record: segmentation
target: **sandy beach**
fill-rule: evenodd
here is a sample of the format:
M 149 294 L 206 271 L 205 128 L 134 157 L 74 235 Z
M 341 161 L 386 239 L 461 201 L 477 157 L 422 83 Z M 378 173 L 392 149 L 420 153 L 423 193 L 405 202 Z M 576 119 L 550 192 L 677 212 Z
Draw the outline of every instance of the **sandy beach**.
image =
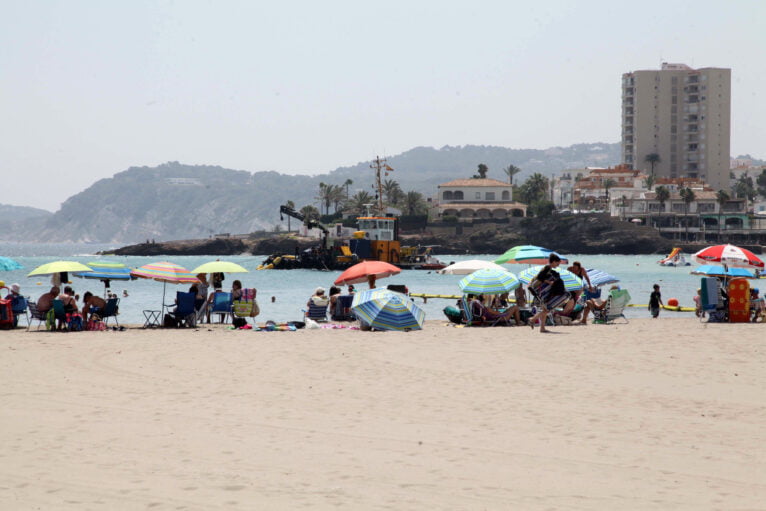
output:
M 0 446 L 0 509 L 147 509 L 166 510 L 253 509 L 675 509 L 765 509 L 766 503 L 766 362 L 763 324 L 704 324 L 692 319 L 634 319 L 627 325 L 555 327 L 550 335 L 524 328 L 458 328 L 430 320 L 424 330 L 410 333 L 309 330 L 294 332 L 232 331 L 216 326 L 193 330 L 55 333 L 0 332 Z

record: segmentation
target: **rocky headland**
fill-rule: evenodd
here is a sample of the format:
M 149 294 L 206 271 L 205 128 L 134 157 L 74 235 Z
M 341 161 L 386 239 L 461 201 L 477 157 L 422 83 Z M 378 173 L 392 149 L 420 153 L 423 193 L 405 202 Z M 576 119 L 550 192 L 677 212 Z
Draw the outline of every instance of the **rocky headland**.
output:
M 653 228 L 637 225 L 604 215 L 570 215 L 539 218 L 513 219 L 512 223 L 464 226 L 454 226 L 454 232 L 450 234 L 428 232 L 404 234 L 401 239 L 403 245 L 439 245 L 438 254 L 501 253 L 513 246 L 523 244 L 541 245 L 564 253 L 597 254 L 641 254 L 666 253 L 673 247 L 673 242 L 663 237 Z M 264 255 L 279 253 L 292 253 L 297 249 L 309 248 L 317 243 L 317 239 L 301 237 L 292 232 L 263 238 L 247 237 L 223 237 L 136 244 L 123 247 L 112 252 L 117 255 L 153 256 L 166 255 L 239 255 L 243 254 Z

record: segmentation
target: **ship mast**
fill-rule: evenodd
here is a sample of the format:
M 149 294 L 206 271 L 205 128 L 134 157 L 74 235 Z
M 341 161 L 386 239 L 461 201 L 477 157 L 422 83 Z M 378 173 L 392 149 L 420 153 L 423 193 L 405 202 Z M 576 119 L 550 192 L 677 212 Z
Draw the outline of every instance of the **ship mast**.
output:
M 381 176 L 381 170 L 385 171 L 387 176 L 389 171 L 395 170 L 388 165 L 387 166 L 386 159 L 381 159 L 378 155 L 374 161 L 374 163 L 369 167 L 376 171 L 376 187 L 378 198 L 378 214 L 383 215 L 384 213 L 383 202 L 383 198 Z

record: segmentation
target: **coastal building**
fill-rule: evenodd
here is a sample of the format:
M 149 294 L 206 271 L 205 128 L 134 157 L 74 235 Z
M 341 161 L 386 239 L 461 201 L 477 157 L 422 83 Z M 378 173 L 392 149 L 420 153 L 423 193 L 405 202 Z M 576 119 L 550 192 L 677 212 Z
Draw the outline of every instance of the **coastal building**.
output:
M 493 179 L 485 178 L 474 178 L 472 179 L 459 179 L 438 185 L 438 200 L 436 207 L 438 217 L 452 216 L 462 221 L 477 219 L 505 219 L 511 217 L 526 217 L 527 205 L 513 201 L 513 187 L 508 183 Z
M 672 178 L 683 177 L 704 179 L 715 190 L 728 189 L 729 178 L 731 89 L 731 70 L 724 68 L 706 68 L 694 69 L 684 64 L 663 63 L 660 70 L 641 70 L 625 73 L 622 77 L 622 162 L 656 176 Z
M 608 204 L 611 199 L 624 197 L 629 199 L 641 197 L 646 190 L 646 175 L 640 171 L 632 169 L 629 165 L 622 164 L 611 168 L 587 168 L 578 173 L 579 177 L 573 184 L 573 203 L 577 209 L 608 209 Z

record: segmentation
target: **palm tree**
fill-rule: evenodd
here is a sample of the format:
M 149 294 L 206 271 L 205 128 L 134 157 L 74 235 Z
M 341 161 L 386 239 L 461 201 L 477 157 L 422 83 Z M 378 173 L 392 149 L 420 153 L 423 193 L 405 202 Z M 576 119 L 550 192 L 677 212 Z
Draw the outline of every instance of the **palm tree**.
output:
M 397 181 L 388 179 L 383 182 L 383 194 L 386 202 L 392 205 L 396 205 L 403 198 L 403 193 L 400 186 Z
M 319 193 L 315 198 L 320 201 L 320 214 L 321 212 L 321 206 L 324 205 L 326 214 L 329 214 L 329 208 L 331 204 L 330 193 L 329 187 L 333 185 L 329 185 L 323 182 L 319 182 Z
M 349 178 L 350 179 L 346 179 L 343 186 L 345 186 L 346 190 L 346 200 L 348 200 L 349 196 L 349 186 L 353 184 L 353 180 Z
M 321 215 L 320 211 L 316 207 L 312 205 L 306 205 L 300 209 L 300 213 L 307 219 L 318 220 Z
M 664 205 L 666 201 L 670 198 L 670 191 L 664 186 L 659 186 L 655 188 L 655 196 L 657 200 L 660 204 L 660 222 L 662 217 L 662 213 L 664 210 Z
M 655 183 L 656 179 L 654 175 L 649 175 L 651 176 L 647 176 L 646 180 L 645 180 L 647 188 L 650 192 Z
M 605 188 L 606 204 L 607 208 L 609 208 L 609 189 L 615 186 L 617 184 L 616 183 L 613 179 L 609 178 L 603 181 L 604 190 Z
M 425 213 L 427 209 L 426 201 L 421 193 L 416 191 L 408 191 L 404 197 L 404 209 L 408 215 L 416 215 Z
M 654 177 L 654 171 L 655 165 L 661 161 L 659 154 L 655 153 L 651 153 L 646 155 L 644 161 L 651 164 L 651 176 Z
M 503 169 L 504 173 L 509 177 L 509 184 L 513 186 L 513 176 L 521 172 L 521 169 L 512 164 L 511 163 L 508 167 L 504 168 Z
M 718 239 L 720 242 L 721 226 L 721 215 L 723 208 L 725 204 L 730 198 L 729 193 L 724 190 L 719 190 L 716 194 L 716 200 L 719 206 L 718 213 Z
M 351 196 L 347 204 L 348 210 L 354 213 L 359 214 L 364 213 L 366 204 L 371 204 L 375 201 L 371 194 L 366 191 L 358 191 L 355 195 Z
M 680 190 L 680 195 L 684 202 L 685 206 L 685 239 L 688 243 L 688 223 L 689 225 L 688 211 L 690 203 L 694 201 L 696 197 L 694 192 L 691 188 L 687 187 Z
M 530 205 L 534 202 L 546 199 L 549 182 L 546 177 L 539 173 L 535 173 L 526 180 L 520 187 L 520 194 L 522 201 Z

